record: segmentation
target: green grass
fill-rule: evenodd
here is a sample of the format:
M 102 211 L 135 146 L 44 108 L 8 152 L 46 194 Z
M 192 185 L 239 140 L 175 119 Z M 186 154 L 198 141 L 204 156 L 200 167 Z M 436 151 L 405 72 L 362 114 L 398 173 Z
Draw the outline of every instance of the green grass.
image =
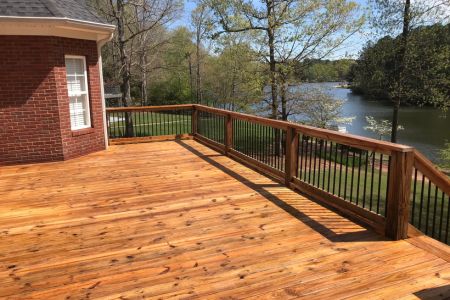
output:
M 174 114 L 162 112 L 142 113 L 137 112 L 131 114 L 133 121 L 134 137 L 156 136 L 180 134 L 187 134 L 192 132 L 191 114 Z M 109 136 L 114 138 L 121 137 L 125 137 L 125 126 L 124 113 L 110 115 Z

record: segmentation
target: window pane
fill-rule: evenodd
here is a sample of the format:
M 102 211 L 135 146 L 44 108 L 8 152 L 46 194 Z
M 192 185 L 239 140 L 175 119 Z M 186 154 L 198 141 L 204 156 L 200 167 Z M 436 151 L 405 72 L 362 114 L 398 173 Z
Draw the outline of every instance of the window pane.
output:
M 74 96 L 70 97 L 70 112 L 71 124 L 72 128 L 80 128 L 84 127 L 89 126 L 88 122 L 89 118 L 87 106 L 88 104 L 86 95 L 83 95 L 79 96 Z
M 85 63 L 83 57 L 78 58 L 76 57 L 66 57 L 65 61 L 66 65 L 67 86 L 69 98 L 71 128 L 74 130 L 90 127 L 90 119 L 88 95 L 87 79 L 85 73 Z
M 68 75 L 67 78 L 67 82 L 69 95 L 74 94 L 79 94 L 86 91 L 85 80 L 84 76 L 76 76 Z
M 66 73 L 69 75 L 84 75 L 84 62 L 82 59 L 74 58 L 66 58 Z

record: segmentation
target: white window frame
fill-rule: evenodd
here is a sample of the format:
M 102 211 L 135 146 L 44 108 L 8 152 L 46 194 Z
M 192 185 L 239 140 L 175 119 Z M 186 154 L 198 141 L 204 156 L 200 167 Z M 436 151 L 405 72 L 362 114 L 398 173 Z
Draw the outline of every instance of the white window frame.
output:
M 73 131 L 82 129 L 91 128 L 92 127 L 91 123 L 90 104 L 88 78 L 86 61 L 86 57 L 84 56 L 69 55 L 65 55 L 65 59 L 80 59 L 83 61 L 84 71 L 84 82 L 86 89 L 86 91 L 78 93 L 74 93 L 69 91 L 68 87 L 68 83 L 66 83 L 69 99 L 69 105 L 70 103 L 70 97 L 73 97 L 85 95 L 86 97 L 87 104 L 85 113 L 87 117 L 86 124 L 87 125 L 79 126 L 74 126 L 73 127 L 71 119 L 70 114 L 69 112 L 69 116 L 71 124 L 71 130 Z M 67 73 L 67 68 L 66 71 L 66 79 L 68 74 Z M 66 68 L 66 63 L 65 66 Z M 69 109 L 70 111 L 70 106 Z

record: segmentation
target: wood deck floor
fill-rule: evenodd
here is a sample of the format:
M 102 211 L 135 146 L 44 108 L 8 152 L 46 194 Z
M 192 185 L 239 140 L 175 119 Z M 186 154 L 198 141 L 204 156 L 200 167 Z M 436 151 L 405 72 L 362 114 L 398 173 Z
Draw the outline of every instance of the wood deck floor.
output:
M 387 241 L 375 234 L 240 164 L 194 141 L 182 141 L 113 146 L 108 150 L 66 162 L 6 167 L 0 168 L 0 298 L 23 299 L 140 299 L 144 298 L 167 299 L 244 299 L 348 299 L 442 299 L 450 296 L 450 263 L 405 241 Z

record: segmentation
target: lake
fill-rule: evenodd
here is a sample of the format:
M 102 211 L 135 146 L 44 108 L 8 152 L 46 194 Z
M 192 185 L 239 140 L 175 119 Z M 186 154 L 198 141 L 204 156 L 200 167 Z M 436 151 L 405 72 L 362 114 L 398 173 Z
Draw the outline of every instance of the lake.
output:
M 450 112 L 445 113 L 438 109 L 410 107 L 403 106 L 400 110 L 399 118 L 399 122 L 405 129 L 398 132 L 398 142 L 402 144 L 409 145 L 414 147 L 424 154 L 430 159 L 435 162 L 439 162 L 439 150 L 443 148 L 446 141 L 450 142 Z M 335 97 L 346 101 L 343 110 L 345 116 L 356 116 L 351 125 L 346 125 L 347 132 L 368 137 L 378 138 L 376 135 L 362 128 L 368 125 L 364 116 L 372 116 L 378 119 L 392 119 L 392 107 L 389 102 L 371 101 L 359 95 L 353 94 L 350 89 L 336 88 L 337 83 L 319 83 L 307 85 L 325 88 Z

